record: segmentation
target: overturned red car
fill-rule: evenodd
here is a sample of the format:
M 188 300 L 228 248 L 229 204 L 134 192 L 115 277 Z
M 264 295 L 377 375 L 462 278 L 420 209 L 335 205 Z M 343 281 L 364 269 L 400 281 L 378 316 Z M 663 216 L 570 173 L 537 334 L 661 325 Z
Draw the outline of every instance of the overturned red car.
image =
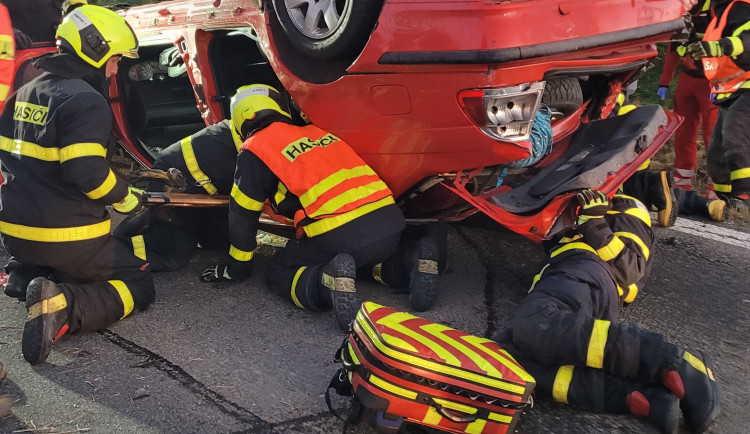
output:
M 579 189 L 596 188 L 611 193 L 664 144 L 681 120 L 658 106 L 642 106 L 623 116 L 611 116 L 618 94 L 645 70 L 657 53 L 654 43 L 670 40 L 685 29 L 684 12 L 691 6 L 688 0 L 530 0 L 465 0 L 455 1 L 413 0 L 178 0 L 120 10 L 140 38 L 140 59 L 123 59 L 119 75 L 110 88 L 116 121 L 115 133 L 124 152 L 148 166 L 163 148 L 204 127 L 228 117 L 229 98 L 240 85 L 263 82 L 281 89 L 312 122 L 347 141 L 386 180 L 410 222 L 419 223 L 460 220 L 480 210 L 505 227 L 538 242 L 571 225 L 571 199 Z M 542 104 L 548 108 L 553 139 L 550 153 L 533 159 L 532 126 Z

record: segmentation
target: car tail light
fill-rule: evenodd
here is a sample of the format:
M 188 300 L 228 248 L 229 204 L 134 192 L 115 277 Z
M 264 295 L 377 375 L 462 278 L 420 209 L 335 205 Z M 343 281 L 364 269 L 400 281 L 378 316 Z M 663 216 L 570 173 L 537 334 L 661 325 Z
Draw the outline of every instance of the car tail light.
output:
M 521 84 L 517 86 L 487 89 L 477 89 L 462 91 L 458 96 L 460 105 L 469 118 L 486 134 L 496 140 L 514 142 L 528 140 L 534 118 L 539 106 L 545 85 L 544 81 Z

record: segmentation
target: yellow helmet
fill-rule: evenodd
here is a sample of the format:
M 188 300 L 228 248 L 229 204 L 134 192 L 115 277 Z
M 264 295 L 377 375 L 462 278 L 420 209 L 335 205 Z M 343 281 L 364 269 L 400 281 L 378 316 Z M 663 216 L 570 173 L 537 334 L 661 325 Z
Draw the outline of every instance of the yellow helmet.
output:
M 230 109 L 233 132 L 243 140 L 253 134 L 257 129 L 265 127 L 269 123 L 278 120 L 291 119 L 287 104 L 279 91 L 272 87 L 264 84 L 253 84 L 240 87 L 230 101 Z
M 112 56 L 119 55 L 134 58 L 138 57 L 138 43 L 136 35 L 125 19 L 113 11 L 102 7 L 91 5 L 84 5 L 77 8 L 67 15 L 59 26 L 56 33 L 57 45 L 73 52 L 87 63 L 99 69 Z

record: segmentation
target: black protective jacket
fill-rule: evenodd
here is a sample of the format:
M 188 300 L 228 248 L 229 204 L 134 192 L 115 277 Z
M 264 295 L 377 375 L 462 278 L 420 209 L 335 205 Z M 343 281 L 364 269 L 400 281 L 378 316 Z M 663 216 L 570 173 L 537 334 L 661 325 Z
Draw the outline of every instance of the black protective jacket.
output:
M 105 205 L 121 201 L 128 193 L 128 184 L 114 175 L 106 160 L 107 146 L 111 141 L 112 117 L 107 99 L 103 95 L 107 85 L 103 71 L 94 69 L 70 54 L 59 53 L 38 59 L 37 66 L 46 72 L 20 88 L 14 97 L 10 99 L 0 119 L 0 157 L 5 181 L 0 190 L 0 233 L 37 241 L 70 241 L 101 236 L 101 229 L 91 233 L 85 227 L 110 221 Z M 67 232 L 43 232 L 37 228 L 68 228 Z
M 232 138 L 230 120 L 225 120 L 217 124 L 209 126 L 187 138 L 175 143 L 164 149 L 154 163 L 153 168 L 163 170 L 174 168 L 179 169 L 185 177 L 188 187 L 186 193 L 211 193 L 204 187 L 206 181 L 197 182 L 196 177 L 201 178 L 203 174 L 216 189 L 216 194 L 228 195 L 231 191 L 234 179 L 234 173 L 237 159 L 238 147 Z M 190 166 L 186 162 L 186 154 L 188 159 L 192 160 Z M 185 149 L 186 145 L 192 149 L 192 158 L 190 151 Z

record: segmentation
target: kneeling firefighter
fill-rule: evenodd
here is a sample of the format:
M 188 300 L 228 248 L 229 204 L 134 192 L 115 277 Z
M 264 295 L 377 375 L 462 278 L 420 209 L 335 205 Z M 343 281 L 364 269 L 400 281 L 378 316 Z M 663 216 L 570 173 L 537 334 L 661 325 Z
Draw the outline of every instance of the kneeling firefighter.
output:
M 240 88 L 231 102 L 232 122 L 237 134 L 245 141 L 238 156 L 229 209 L 230 263 L 206 269 L 201 281 L 236 281 L 250 276 L 259 218 L 267 198 L 276 212 L 293 220 L 297 235 L 267 265 L 265 280 L 270 287 L 302 308 L 319 311 L 333 309 L 339 328 L 347 330 L 359 307 L 355 286 L 357 268 L 389 267 L 389 257 L 396 252 L 405 223 L 403 215 L 387 186 L 346 142 L 314 125 L 298 126 L 292 124 L 289 110 L 277 90 L 267 85 L 256 84 Z M 412 253 L 404 255 L 411 262 L 404 272 L 409 274 L 410 300 L 414 308 L 425 310 L 434 303 L 437 292 L 437 246 L 428 236 L 411 246 Z
M 150 207 L 141 214 L 129 217 L 117 227 L 115 234 L 128 237 L 143 236 L 152 271 L 173 271 L 187 266 L 198 245 L 205 249 L 225 252 L 229 248 L 228 215 L 226 207 L 187 208 L 169 207 Z M 185 193 L 192 194 L 229 195 L 232 189 L 237 156 L 242 141 L 233 131 L 230 120 L 223 121 L 209 126 L 165 148 L 153 164 L 153 169 L 168 171 L 175 168 L 183 175 L 186 186 Z M 163 190 L 164 184 L 153 180 L 149 185 L 148 190 Z
M 13 257 L 8 267 L 11 281 L 29 283 L 15 286 L 23 289 L 13 295 L 26 299 L 28 314 L 23 333 L 22 352 L 28 362 L 35 364 L 46 360 L 53 342 L 67 332 L 101 330 L 135 310 L 145 310 L 154 299 L 154 287 L 147 262 L 141 258 L 139 245 L 110 236 L 111 221 L 105 206 L 111 204 L 119 213 L 136 213 L 142 208 L 141 193 L 116 176 L 105 159 L 112 128 L 112 117 L 107 99 L 108 79 L 117 73 L 118 62 L 122 56 L 137 57 L 138 44 L 136 36 L 124 19 L 111 10 L 96 6 L 81 6 L 66 17 L 57 30 L 58 52 L 36 59 L 36 66 L 45 72 L 19 89 L 0 118 L 0 157 L 6 182 L 0 191 L 0 232 L 4 246 Z
M 661 335 L 634 324 L 626 324 L 618 322 L 621 304 L 632 302 L 651 270 L 653 239 L 650 216 L 644 205 L 630 196 L 616 194 L 611 202 L 599 191 L 587 190 L 579 193 L 578 230 L 560 239 L 550 252 L 548 263 L 535 278 L 529 294 L 522 303 L 510 329 L 497 339 L 536 380 L 538 396 L 568 404 L 581 409 L 601 412 L 631 414 L 644 417 L 663 433 L 677 433 L 680 408 L 687 425 L 695 433 L 704 432 L 719 414 L 718 386 L 713 375 L 714 366 L 708 356 L 700 352 L 689 352 L 669 342 Z

